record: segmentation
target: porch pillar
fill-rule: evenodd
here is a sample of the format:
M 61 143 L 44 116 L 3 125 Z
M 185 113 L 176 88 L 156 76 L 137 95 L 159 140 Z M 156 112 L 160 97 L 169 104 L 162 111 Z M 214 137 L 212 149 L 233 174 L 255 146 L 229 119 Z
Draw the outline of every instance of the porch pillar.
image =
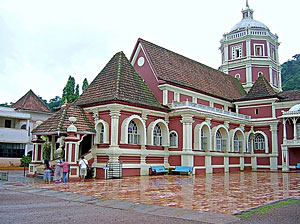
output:
M 270 124 L 270 128 L 272 139 L 272 156 L 270 158 L 270 170 L 277 170 L 278 168 L 278 137 L 277 135 L 278 131 L 277 124 L 272 124 L 271 126 Z
M 289 171 L 289 157 L 288 148 L 287 146 L 283 146 L 282 144 L 281 148 L 282 152 L 282 171 Z
M 297 119 L 295 118 L 291 119 L 293 120 L 294 130 L 294 139 L 292 140 L 297 141 L 297 130 L 296 125 Z
M 81 139 L 76 136 L 77 130 L 76 126 L 72 123 L 77 122 L 75 117 L 70 117 L 69 120 L 72 124 L 67 128 L 67 130 L 68 136 L 64 139 L 65 143 L 65 154 L 64 156 L 66 161 L 69 163 L 70 167 L 70 179 L 79 179 L 79 167 L 77 163 L 79 159 L 78 157 L 79 153 L 79 145 L 78 143 L 80 140 Z
M 44 140 L 41 139 L 40 136 L 37 136 L 37 139 L 36 139 L 32 141 L 33 145 L 32 160 L 30 164 L 29 165 L 29 174 L 32 175 L 33 175 L 38 171 L 37 168 L 39 166 L 43 163 L 42 152 Z
M 283 141 L 285 144 L 287 140 L 286 131 L 286 120 L 287 119 L 283 118 Z
M 181 156 L 181 165 L 184 166 L 193 166 L 193 162 L 194 156 L 192 152 L 192 123 L 194 122 L 192 114 L 183 114 L 181 115 L 182 117 L 181 122 L 183 126 L 183 146 L 182 151 L 184 152 Z

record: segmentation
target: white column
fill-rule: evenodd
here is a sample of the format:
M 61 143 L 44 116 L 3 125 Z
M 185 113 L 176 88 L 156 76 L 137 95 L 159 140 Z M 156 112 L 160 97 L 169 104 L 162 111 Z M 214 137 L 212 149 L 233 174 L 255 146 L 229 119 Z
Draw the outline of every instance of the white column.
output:
M 227 172 L 229 172 L 229 157 L 225 156 L 224 159 L 224 170 L 225 174 Z
M 194 122 L 192 114 L 183 114 L 181 115 L 182 117 L 181 122 L 183 126 L 183 146 L 182 151 L 185 152 L 181 157 L 181 162 L 182 166 L 193 166 L 193 162 L 194 156 L 192 152 L 192 123 Z
M 286 146 L 281 146 L 282 152 L 282 171 L 289 171 L 289 158 L 288 147 Z
M 108 107 L 109 111 L 110 109 L 111 125 L 111 142 L 110 147 L 117 147 L 118 145 L 119 127 L 119 118 L 121 114 L 120 112 L 121 110 L 123 108 L 117 105 L 113 105 Z
M 240 170 L 243 171 L 244 171 L 245 164 L 244 161 L 244 157 L 240 157 Z
M 163 105 L 167 105 L 168 103 L 168 90 L 164 89 L 163 92 Z
M 255 156 L 251 157 L 251 159 L 252 171 L 256 171 L 257 169 L 257 158 L 258 157 Z
M 272 66 L 269 66 L 269 74 L 270 84 L 273 85 L 273 71 Z
M 211 156 L 207 155 L 205 157 L 205 164 L 206 170 L 206 174 L 210 174 L 214 172 L 213 171 L 211 163 Z
M 252 74 L 251 65 L 246 65 L 246 84 L 249 85 L 251 84 L 252 86 Z
M 251 57 L 251 44 L 250 39 L 247 39 L 246 44 L 246 55 L 247 53 L 246 57 L 249 58 Z
M 287 139 L 286 132 L 286 120 L 287 119 L 283 118 L 283 143 L 286 143 Z
M 278 168 L 278 137 L 277 135 L 278 131 L 277 124 L 272 124 L 274 125 L 270 125 L 270 129 L 272 138 L 272 155 L 274 155 L 270 157 L 270 169 L 273 170 L 277 170 Z
M 297 130 L 296 125 L 297 119 L 295 118 L 293 118 L 294 132 L 294 141 L 297 141 Z

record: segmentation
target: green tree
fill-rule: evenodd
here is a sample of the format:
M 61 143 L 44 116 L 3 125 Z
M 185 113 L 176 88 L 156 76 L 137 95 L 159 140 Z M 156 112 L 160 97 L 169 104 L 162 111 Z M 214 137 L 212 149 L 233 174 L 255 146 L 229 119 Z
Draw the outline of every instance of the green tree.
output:
M 68 103 L 72 103 L 73 102 L 77 99 L 75 95 L 75 81 L 74 77 L 70 76 L 69 77 L 67 83 L 63 90 L 62 99 L 62 103 L 65 103 L 66 99 Z M 78 88 L 79 90 L 79 87 Z
M 29 167 L 29 165 L 31 161 L 31 156 L 27 155 L 26 157 L 24 154 L 20 160 L 21 164 L 20 162 L 20 167 L 24 167 L 25 164 L 25 167 Z
M 62 102 L 62 101 L 61 97 L 57 96 L 54 98 L 49 100 L 48 107 L 53 111 L 55 111 L 55 108 L 57 108 L 61 106 Z
M 11 102 L 9 104 L 6 102 L 1 104 L 0 105 L 1 106 L 6 107 L 10 107 L 15 103 Z
M 82 88 L 82 92 L 83 92 L 87 89 L 89 85 L 87 79 L 85 78 L 83 82 Z
M 288 61 L 282 64 L 282 86 L 283 90 L 291 90 L 300 89 L 300 54 L 295 54 L 297 55 L 294 55 L 292 60 L 288 60 Z
M 79 84 L 77 84 L 76 87 L 74 97 L 74 102 L 77 98 L 78 100 L 79 94 L 80 96 L 79 91 Z

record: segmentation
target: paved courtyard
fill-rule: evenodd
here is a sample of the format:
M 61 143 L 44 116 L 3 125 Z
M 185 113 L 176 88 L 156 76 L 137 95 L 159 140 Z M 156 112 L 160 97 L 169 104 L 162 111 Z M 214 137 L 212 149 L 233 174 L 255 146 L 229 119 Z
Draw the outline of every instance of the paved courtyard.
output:
M 65 184 L 55 184 L 47 185 L 39 183 L 32 183 L 31 186 L 41 188 L 46 188 L 57 191 L 68 192 L 91 196 L 99 196 L 105 198 L 115 199 L 147 204 L 196 210 L 203 212 L 207 211 L 216 213 L 233 214 L 255 207 L 270 203 L 276 201 L 291 198 L 300 198 L 300 173 L 296 172 L 291 173 L 271 172 L 235 172 L 225 174 L 219 173 L 208 175 L 186 176 L 170 175 L 131 177 L 121 179 L 105 180 L 88 180 L 86 183 L 76 182 Z

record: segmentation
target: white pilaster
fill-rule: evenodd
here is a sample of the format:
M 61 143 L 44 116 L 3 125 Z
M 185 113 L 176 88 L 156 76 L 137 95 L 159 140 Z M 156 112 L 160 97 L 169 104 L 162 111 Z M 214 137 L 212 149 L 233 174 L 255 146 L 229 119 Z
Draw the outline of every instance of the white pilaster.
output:
M 163 105 L 167 105 L 168 103 L 168 90 L 164 89 L 163 92 Z
M 229 172 L 229 157 L 225 156 L 224 159 L 224 170 L 225 174 L 227 172 Z
M 281 146 L 282 154 L 282 171 L 289 171 L 289 158 L 288 147 L 286 146 Z
M 183 149 L 182 147 L 183 152 L 190 152 L 183 155 L 181 155 L 181 164 L 184 166 L 193 166 L 193 162 L 194 156 L 191 152 L 192 152 L 192 123 L 194 122 L 192 114 L 184 114 L 180 115 L 182 116 L 181 122 L 183 126 Z
M 293 127 L 294 133 L 293 131 L 294 137 L 294 139 L 292 140 L 297 141 L 297 130 L 296 125 L 297 119 L 295 118 L 293 118 L 293 125 L 294 129 Z
M 244 171 L 245 164 L 244 161 L 244 157 L 240 157 L 240 170 L 243 171 Z
M 252 171 L 256 171 L 257 169 L 257 158 L 258 157 L 255 156 L 251 157 L 251 159 Z
M 210 174 L 214 172 L 213 171 L 211 163 L 211 156 L 207 155 L 205 157 L 205 164 L 206 170 L 206 174 Z
M 117 105 L 112 105 L 107 108 L 110 110 L 111 124 L 111 142 L 110 147 L 118 147 L 118 143 L 119 129 L 119 118 L 121 114 L 120 112 L 122 108 L 121 106 Z
M 287 119 L 283 118 L 283 143 L 285 144 L 287 140 L 286 131 L 286 120 Z

